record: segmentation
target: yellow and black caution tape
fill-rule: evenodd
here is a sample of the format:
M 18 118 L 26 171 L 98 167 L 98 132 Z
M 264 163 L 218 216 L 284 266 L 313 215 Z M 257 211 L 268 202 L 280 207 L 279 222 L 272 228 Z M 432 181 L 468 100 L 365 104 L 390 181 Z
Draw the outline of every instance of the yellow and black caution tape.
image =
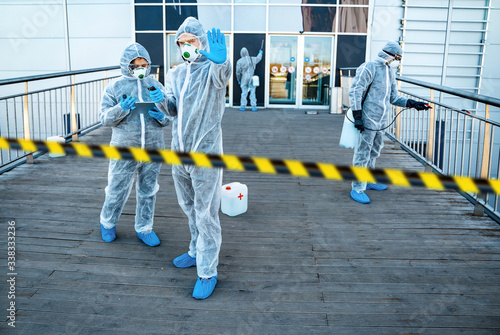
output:
M 351 166 L 340 166 L 329 163 L 311 162 L 305 162 L 294 160 L 283 160 L 258 157 L 227 155 L 217 155 L 194 152 L 185 153 L 168 150 L 155 150 L 130 147 L 117 147 L 106 145 L 97 145 L 75 142 L 65 144 L 56 142 L 4 138 L 0 137 L 0 149 L 20 149 L 27 152 L 46 151 L 55 154 L 71 154 L 83 157 L 104 157 L 108 159 L 121 159 L 145 162 L 160 162 L 172 165 L 193 165 L 205 168 L 222 168 L 235 171 L 253 171 L 270 174 L 286 174 L 298 177 L 316 177 L 334 180 L 358 181 L 372 183 L 380 182 L 402 187 L 418 186 L 438 190 L 452 189 L 466 192 L 479 193 L 486 192 L 500 194 L 500 181 L 496 179 L 481 179 L 458 176 L 441 176 L 427 172 L 412 172 L 390 169 L 373 169 Z

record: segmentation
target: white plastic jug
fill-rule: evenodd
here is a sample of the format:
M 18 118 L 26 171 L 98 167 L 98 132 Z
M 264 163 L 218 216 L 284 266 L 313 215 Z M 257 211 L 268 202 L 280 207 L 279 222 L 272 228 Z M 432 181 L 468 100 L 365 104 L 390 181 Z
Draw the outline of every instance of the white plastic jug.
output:
M 52 136 L 47 138 L 47 141 L 56 142 L 64 144 L 66 143 L 65 138 L 62 136 Z M 49 156 L 52 157 L 59 157 L 66 156 L 66 154 L 58 154 L 50 153 L 49 151 Z
M 356 129 L 353 122 L 354 122 L 353 114 L 351 109 L 349 109 L 346 114 L 344 121 L 340 139 L 339 145 L 348 148 L 354 148 L 357 144 L 360 133 L 358 129 Z
M 229 216 L 235 216 L 246 212 L 248 205 L 248 189 L 246 185 L 238 182 L 234 182 L 222 186 L 221 205 L 221 211 L 225 214 Z
M 252 77 L 252 84 L 254 87 L 258 87 L 260 84 L 259 76 L 255 75 L 253 76 Z

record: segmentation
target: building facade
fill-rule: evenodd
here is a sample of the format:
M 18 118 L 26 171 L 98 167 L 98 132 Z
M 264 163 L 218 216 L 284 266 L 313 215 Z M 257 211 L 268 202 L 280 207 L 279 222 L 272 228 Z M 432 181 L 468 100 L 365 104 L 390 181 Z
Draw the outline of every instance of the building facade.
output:
M 309 1 L 293 0 L 222 0 L 216 1 L 194 0 L 136 0 L 134 6 L 134 24 L 136 41 L 142 44 L 151 52 L 153 61 L 162 67 L 161 79 L 173 67 L 182 62 L 174 43 L 175 32 L 185 18 L 192 16 L 200 20 L 205 29 L 218 28 L 225 34 L 228 48 L 228 57 L 232 60 L 234 70 L 242 47 L 246 47 L 251 56 L 256 56 L 262 47 L 264 51 L 262 61 L 256 65 L 256 73 L 260 78 L 260 84 L 256 92 L 258 105 L 269 108 L 276 107 L 303 108 L 329 108 L 331 87 L 339 86 L 339 67 L 359 66 L 365 59 L 369 14 L 369 0 L 313 0 Z M 229 106 L 239 106 L 241 91 L 233 71 L 233 78 L 228 84 L 226 99 Z
M 0 0 L 0 42 L 2 46 L 0 79 L 117 65 L 124 47 L 131 41 L 138 41 L 147 47 L 155 64 L 161 65 L 161 78 L 181 60 L 173 44 L 173 35 L 186 16 L 198 17 L 206 29 L 218 27 L 226 34 L 228 55 L 234 65 L 240 57 L 240 50 L 244 45 L 255 57 L 264 40 L 264 58 L 256 67 L 256 73 L 260 78 L 260 85 L 257 90 L 258 106 L 275 107 L 327 109 L 338 96 L 339 67 L 356 67 L 366 60 L 375 58 L 378 52 L 388 40 L 400 41 L 405 53 L 400 74 L 413 78 L 493 96 L 500 88 L 500 69 L 497 65 L 496 55 L 500 49 L 500 0 L 232 0 Z M 240 90 L 234 75 L 228 85 L 227 106 L 239 106 Z M 495 120 L 500 113 L 492 113 Z

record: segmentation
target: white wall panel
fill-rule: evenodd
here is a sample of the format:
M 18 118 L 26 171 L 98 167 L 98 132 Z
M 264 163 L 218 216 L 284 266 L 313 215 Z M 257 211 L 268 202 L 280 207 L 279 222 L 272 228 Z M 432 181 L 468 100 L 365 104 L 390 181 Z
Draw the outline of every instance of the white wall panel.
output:
M 95 4 L 91 5 L 68 5 L 68 12 L 70 38 L 93 37 L 104 38 L 131 37 L 131 25 L 132 9 L 129 4 Z
M 120 58 L 124 49 L 132 40 L 128 38 L 79 38 L 70 40 L 70 48 L 72 55 L 72 69 L 75 70 L 90 68 L 113 66 L 119 65 Z

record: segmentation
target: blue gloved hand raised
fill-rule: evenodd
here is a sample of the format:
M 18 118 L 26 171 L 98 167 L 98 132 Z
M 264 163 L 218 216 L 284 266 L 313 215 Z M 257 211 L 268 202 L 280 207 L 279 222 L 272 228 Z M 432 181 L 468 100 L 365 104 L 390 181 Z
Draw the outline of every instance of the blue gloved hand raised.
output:
M 150 89 L 149 93 L 151 100 L 155 103 L 159 103 L 163 101 L 164 97 L 164 95 L 162 91 L 153 86 L 154 89 Z
M 212 28 L 212 32 L 207 31 L 207 36 L 209 44 L 210 54 L 204 50 L 200 50 L 200 54 L 201 54 L 213 62 L 217 64 L 221 64 L 225 62 L 227 58 L 227 51 L 226 47 L 224 34 L 220 32 L 220 29 L 215 30 L 215 28 Z
M 156 120 L 161 122 L 166 116 L 165 114 L 161 112 L 160 112 L 156 107 L 149 110 L 148 113 L 152 118 L 156 119 Z
M 261 48 L 259 51 L 260 54 L 263 54 L 263 50 Z
M 135 105 L 135 98 L 129 96 L 125 100 L 122 96 L 120 105 L 123 110 L 132 110 L 136 108 Z

